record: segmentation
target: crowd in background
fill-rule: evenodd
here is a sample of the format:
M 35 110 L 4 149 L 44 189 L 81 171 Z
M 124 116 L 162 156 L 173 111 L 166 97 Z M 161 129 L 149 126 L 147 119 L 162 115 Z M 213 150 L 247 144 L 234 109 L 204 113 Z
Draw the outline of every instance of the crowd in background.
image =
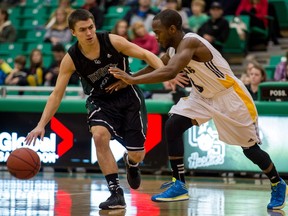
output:
M 281 36 L 276 14 L 273 6 L 269 4 L 268 0 L 220 0 L 216 1 L 204 0 L 124 0 L 109 1 L 108 0 L 85 0 L 82 5 L 77 7 L 89 10 L 94 16 L 97 30 L 101 30 L 105 21 L 104 17 L 109 7 L 117 5 L 129 6 L 129 9 L 123 17 L 116 22 L 111 32 L 123 36 L 128 40 L 160 56 L 164 51 L 158 44 L 151 27 L 153 17 L 160 11 L 168 8 L 178 11 L 182 18 L 183 31 L 196 33 L 208 40 L 221 54 L 223 51 L 223 47 L 228 38 L 230 29 L 235 28 L 239 36 L 240 40 L 250 40 L 247 46 L 248 52 L 258 46 L 267 47 L 268 42 L 271 41 L 276 45 L 280 44 L 278 40 Z M 0 57 L 0 85 L 6 85 L 51 86 L 55 85 L 60 63 L 66 52 L 65 44 L 75 42 L 68 26 L 67 19 L 70 13 L 76 8 L 71 6 L 75 0 L 59 0 L 58 7 L 54 10 L 41 28 L 45 33 L 43 37 L 43 43 L 51 43 L 51 52 L 53 55 L 53 61 L 48 65 L 43 65 L 43 52 L 35 47 L 28 56 L 23 54 L 15 57 L 13 65 L 9 65 Z M 3 0 L 0 10 L 0 43 L 11 43 L 16 42 L 19 37 L 17 29 L 9 17 L 8 9 L 18 7 L 25 6 L 25 0 Z M 242 75 L 241 79 L 245 84 L 255 100 L 257 99 L 258 84 L 267 80 L 265 71 L 261 65 L 255 60 L 250 60 L 247 65 L 247 70 Z M 279 64 L 276 69 L 274 77 L 274 81 L 287 81 L 287 56 Z M 258 37 L 255 32 L 247 31 L 248 26 L 241 19 L 241 15 L 245 15 L 249 16 L 249 28 L 255 27 L 264 30 L 268 32 L 268 37 L 264 38 Z M 71 77 L 70 84 L 79 85 L 78 77 Z M 234 17 L 230 22 L 225 17 L 231 15 Z

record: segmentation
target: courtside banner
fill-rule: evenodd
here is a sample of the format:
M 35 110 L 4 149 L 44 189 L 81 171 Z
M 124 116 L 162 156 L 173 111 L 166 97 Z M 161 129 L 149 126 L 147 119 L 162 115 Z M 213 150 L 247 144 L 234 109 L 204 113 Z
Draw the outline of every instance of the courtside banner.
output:
M 213 121 L 212 120 L 198 127 L 193 127 L 186 131 L 184 135 L 185 149 L 185 168 L 189 170 L 213 170 L 237 172 L 245 171 L 250 172 L 261 172 L 257 166 L 244 156 L 241 147 L 234 145 L 228 145 L 219 140 L 217 131 Z M 288 117 L 259 116 L 259 135 L 262 141 L 261 148 L 269 153 L 270 156 L 276 166 L 278 171 L 284 173 L 288 173 L 288 168 L 287 164 L 288 160 L 288 146 L 287 139 Z
M 37 139 L 35 144 L 29 147 L 37 152 L 40 157 L 42 166 L 63 167 L 80 167 L 99 168 L 98 166 L 95 146 L 86 122 L 87 114 L 63 113 L 57 113 L 51 120 L 45 129 L 45 135 L 43 141 Z M 26 146 L 24 142 L 26 135 L 35 127 L 41 116 L 39 113 L 12 112 L 0 112 L 0 164 L 6 164 L 7 159 L 11 152 L 17 148 Z M 163 131 L 164 124 L 168 117 L 167 115 L 157 114 L 148 114 L 148 122 L 147 139 L 145 145 L 147 155 L 142 165 L 143 168 L 159 170 L 162 167 L 167 165 L 167 156 L 165 144 L 163 142 L 164 138 Z M 124 165 L 122 159 L 125 147 L 115 140 L 111 140 L 110 144 L 113 154 L 120 167 Z

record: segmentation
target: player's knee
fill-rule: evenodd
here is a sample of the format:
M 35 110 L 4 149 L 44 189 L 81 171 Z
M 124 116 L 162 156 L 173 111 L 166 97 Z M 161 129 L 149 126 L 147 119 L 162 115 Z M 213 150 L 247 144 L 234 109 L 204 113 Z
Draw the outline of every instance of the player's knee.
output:
M 243 152 L 245 156 L 253 162 L 253 163 L 258 165 L 262 170 L 266 169 L 272 162 L 269 155 L 264 151 L 260 148 L 258 144 L 255 144 L 255 145 L 248 148 L 241 147 L 243 148 Z
M 92 136 L 97 150 L 99 150 L 105 148 L 109 148 L 110 135 L 106 133 L 98 132 L 97 133 L 93 133 Z
M 191 119 L 190 119 L 186 117 L 175 114 L 174 114 L 166 121 L 165 128 L 165 132 L 167 139 L 168 140 L 172 140 L 177 139 L 182 136 L 183 133 L 189 128 L 193 126 L 192 123 Z
M 144 160 L 145 155 L 145 151 L 128 151 L 128 155 L 129 159 L 130 160 L 136 163 L 138 163 Z

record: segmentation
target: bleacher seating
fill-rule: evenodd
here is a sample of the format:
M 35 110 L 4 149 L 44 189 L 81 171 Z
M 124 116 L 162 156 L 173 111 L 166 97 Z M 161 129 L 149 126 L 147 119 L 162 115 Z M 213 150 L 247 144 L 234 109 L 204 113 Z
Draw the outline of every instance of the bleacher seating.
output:
M 269 0 L 269 4 L 270 2 L 274 7 L 276 11 L 277 18 L 279 23 L 280 29 L 288 29 L 288 21 L 287 23 L 288 17 L 288 1 L 286 0 Z
M 281 61 L 282 55 L 272 55 L 269 60 L 268 66 L 267 64 L 265 67 L 266 74 L 267 76 L 267 80 L 273 80 L 274 78 L 274 74 L 277 64 Z

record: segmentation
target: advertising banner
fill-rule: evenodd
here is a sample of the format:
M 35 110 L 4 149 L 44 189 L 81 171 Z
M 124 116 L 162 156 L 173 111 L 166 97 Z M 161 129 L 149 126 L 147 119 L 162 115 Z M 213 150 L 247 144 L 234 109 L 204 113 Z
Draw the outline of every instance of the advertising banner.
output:
M 247 159 L 243 153 L 242 148 L 236 145 L 229 145 L 219 140 L 216 128 L 212 120 L 198 127 L 193 127 L 186 131 L 184 136 L 185 148 L 185 168 L 188 170 L 216 170 L 236 172 L 245 171 L 258 172 L 260 171 L 258 167 L 248 159 Z M 259 116 L 259 134 L 262 141 L 261 148 L 267 152 L 275 164 L 279 172 L 288 173 L 288 168 L 287 164 L 288 160 L 288 144 L 287 139 L 288 117 L 277 117 Z
M 98 168 L 95 146 L 86 121 L 86 114 L 64 113 L 60 113 L 55 115 L 46 127 L 45 136 L 43 141 L 37 139 L 35 144 L 29 147 L 37 152 L 40 157 L 42 166 L 49 166 L 62 168 L 71 167 L 81 167 Z M 26 146 L 24 142 L 26 135 L 35 127 L 41 116 L 39 113 L 11 112 L 0 112 L 0 117 L 1 121 L 0 128 L 0 164 L 6 164 L 7 159 L 11 152 L 17 148 Z M 163 142 L 163 125 L 167 118 L 167 115 L 155 114 L 148 114 L 148 122 L 147 139 L 145 145 L 147 155 L 142 165 L 143 168 L 153 169 L 158 170 L 162 167 L 167 165 L 167 159 L 166 148 Z M 122 160 L 125 147 L 113 139 L 110 144 L 113 154 L 120 167 L 125 165 Z

